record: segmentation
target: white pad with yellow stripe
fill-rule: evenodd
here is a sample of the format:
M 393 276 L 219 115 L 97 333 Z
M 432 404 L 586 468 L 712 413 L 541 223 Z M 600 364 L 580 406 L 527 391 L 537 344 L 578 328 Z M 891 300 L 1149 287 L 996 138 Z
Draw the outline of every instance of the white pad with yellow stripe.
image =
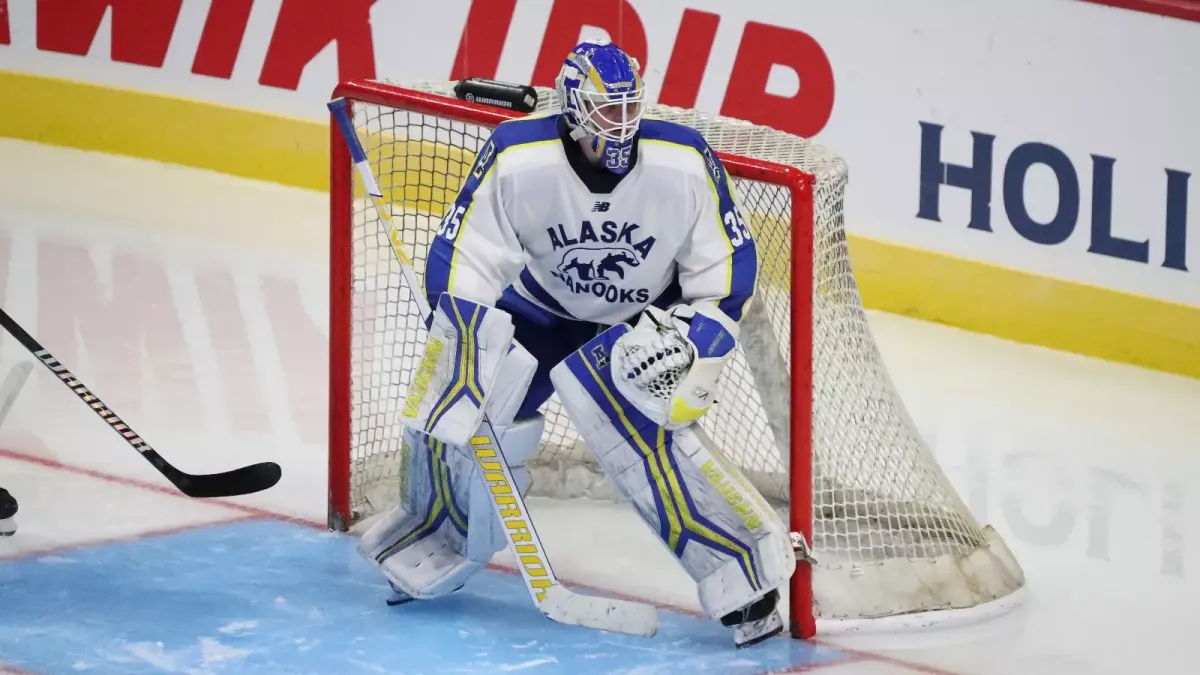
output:
M 715 619 L 741 608 L 784 584 L 794 572 L 795 560 L 788 532 L 774 511 L 742 475 L 715 449 L 696 424 L 671 431 L 653 421 L 632 404 L 613 381 L 614 349 L 631 328 L 621 324 L 602 333 L 555 367 L 550 374 L 564 409 L 606 473 L 698 585 L 702 608 Z
M 480 423 L 494 383 L 511 346 L 514 330 L 511 318 L 505 311 L 442 293 L 434 310 L 424 352 L 397 418 L 398 423 L 418 429 L 449 445 L 465 445 Z
M 406 428 L 401 479 L 402 503 L 372 526 L 359 540 L 358 552 L 369 562 L 380 569 L 392 585 L 416 599 L 430 599 L 455 591 L 508 543 L 475 460 L 463 446 L 448 446 L 416 430 Z M 540 416 L 497 431 L 518 488 L 525 494 L 530 482 L 523 463 L 539 444 L 545 421 Z
M 417 428 L 407 427 L 403 434 L 400 505 L 379 519 L 360 539 L 357 550 L 367 561 L 379 568 L 395 587 L 418 599 L 428 599 L 454 591 L 508 543 L 491 500 L 492 496 L 469 446 L 445 444 Z M 486 408 L 519 490 L 524 494 L 531 483 L 524 463 L 540 443 L 545 420 L 540 416 L 519 422 L 512 422 L 536 369 L 536 361 L 521 345 L 514 343 L 504 360 Z

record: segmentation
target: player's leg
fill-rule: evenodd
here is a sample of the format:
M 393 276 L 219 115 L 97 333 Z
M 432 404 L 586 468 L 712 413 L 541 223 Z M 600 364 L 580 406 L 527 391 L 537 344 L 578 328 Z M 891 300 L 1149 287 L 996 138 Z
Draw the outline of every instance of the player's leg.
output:
M 16 532 L 16 524 L 14 518 L 18 511 L 18 504 L 15 498 L 4 488 L 0 488 L 0 536 L 10 536 Z
M 478 476 L 478 465 L 465 446 L 447 443 L 411 426 L 404 433 L 401 504 L 375 524 L 360 540 L 359 552 L 382 571 L 396 593 L 388 604 L 398 604 L 414 598 L 430 599 L 456 590 L 507 543 L 484 483 Z M 490 391 L 480 392 L 520 491 L 526 494 L 530 481 L 524 463 L 539 445 L 544 421 L 536 411 L 552 393 L 548 369 L 539 365 L 549 358 L 552 365 L 596 332 L 594 326 L 560 325 L 561 320 L 546 314 L 533 315 L 525 308 L 508 306 L 513 338 L 512 349 L 502 363 Z M 454 382 L 426 373 L 431 390 L 424 398 L 438 399 L 437 387 L 452 392 Z M 502 342 L 483 336 L 462 341 L 489 344 L 494 353 Z M 456 351 L 458 345 L 447 345 L 441 351 L 448 353 Z M 578 343 L 561 337 L 569 334 L 578 334 Z M 485 364 L 477 379 L 487 381 Z M 445 335 L 435 324 L 434 334 Z M 459 315 L 467 305 L 459 306 Z
M 619 489 L 697 583 L 702 607 L 710 616 L 735 629 L 735 642 L 742 647 L 765 639 L 782 631 L 782 620 L 776 608 L 778 590 L 794 573 L 795 561 L 788 532 L 771 507 L 733 465 L 727 462 L 695 423 L 670 431 L 652 420 L 619 389 L 613 374 L 614 344 L 630 327 L 616 326 L 584 345 L 552 370 L 552 378 L 563 406 L 600 464 Z M 629 382 L 641 378 L 626 374 Z
M 395 605 L 414 599 L 430 599 L 457 591 L 506 544 L 478 472 L 478 465 L 462 446 L 450 446 L 414 429 L 405 429 L 402 453 L 401 503 L 363 535 L 358 545 L 359 553 L 382 571 L 394 590 L 388 604 Z M 542 432 L 542 419 L 538 418 L 496 428 L 520 491 L 527 491 L 529 480 L 522 464 L 537 446 Z

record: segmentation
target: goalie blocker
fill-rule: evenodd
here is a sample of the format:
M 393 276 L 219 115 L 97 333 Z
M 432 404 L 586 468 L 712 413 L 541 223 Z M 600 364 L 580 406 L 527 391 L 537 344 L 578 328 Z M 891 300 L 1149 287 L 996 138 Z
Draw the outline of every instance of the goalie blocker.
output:
M 552 369 L 551 378 L 564 408 L 605 472 L 697 584 L 700 603 L 708 615 L 735 629 L 735 643 L 743 647 L 780 633 L 783 622 L 776 608 L 779 589 L 795 571 L 795 557 L 788 532 L 772 508 L 742 474 L 720 454 L 698 425 L 685 423 L 700 417 L 712 402 L 710 395 L 691 406 L 680 404 L 680 385 L 702 392 L 708 389 L 700 381 L 711 381 L 713 392 L 721 363 L 710 363 L 728 356 L 736 341 L 697 312 L 686 338 L 676 328 L 676 320 L 666 324 L 656 310 L 647 310 L 635 329 L 623 324 L 609 328 Z

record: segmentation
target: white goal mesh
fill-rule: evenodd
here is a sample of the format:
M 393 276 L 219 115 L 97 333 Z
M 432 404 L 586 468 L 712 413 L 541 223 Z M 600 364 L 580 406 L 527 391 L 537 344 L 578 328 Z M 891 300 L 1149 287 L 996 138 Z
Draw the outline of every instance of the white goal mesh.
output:
M 700 422 L 717 445 L 781 511 L 787 509 L 793 492 L 813 502 L 814 612 L 821 618 L 856 619 L 974 606 L 1010 595 L 1024 584 L 1023 572 L 994 531 L 975 522 L 916 431 L 890 381 L 868 325 L 849 260 L 842 210 L 848 168 L 836 154 L 803 138 L 744 122 L 684 109 L 650 105 L 647 114 L 695 127 L 719 153 L 797 169 L 814 177 L 811 216 L 794 203 L 792 187 L 749 176 L 755 172 L 730 168 L 739 201 L 758 245 L 761 265 L 757 299 L 743 321 L 742 344 L 723 377 L 717 406 Z M 393 420 L 424 344 L 425 332 L 384 231 L 356 182 L 331 188 L 351 191 L 348 257 L 340 272 L 351 275 L 349 382 L 349 526 L 396 503 L 399 492 L 401 431 Z M 413 112 L 399 99 L 390 105 L 352 101 L 353 119 L 378 181 L 399 223 L 403 246 L 420 274 L 438 222 L 490 131 L 448 99 L 444 113 Z M 544 408 L 548 423 L 541 448 L 532 461 L 535 494 L 564 498 L 618 499 L 553 398 Z M 790 467 L 792 272 L 812 275 L 812 466 Z M 792 227 L 812 228 L 813 261 L 791 260 Z M 450 84 L 418 83 L 410 89 L 452 96 Z M 557 108 L 553 91 L 541 90 L 540 110 Z M 331 451 L 334 462 L 346 461 L 342 453 Z

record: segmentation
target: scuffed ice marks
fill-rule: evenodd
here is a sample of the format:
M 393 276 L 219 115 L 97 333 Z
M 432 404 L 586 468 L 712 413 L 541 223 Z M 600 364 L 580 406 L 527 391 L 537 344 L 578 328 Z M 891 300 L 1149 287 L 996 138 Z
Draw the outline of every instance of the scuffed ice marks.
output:
M 176 650 L 167 649 L 162 642 L 119 642 L 111 650 L 98 654 L 101 660 L 110 664 L 124 666 L 126 671 L 146 672 L 145 666 L 152 668 L 149 672 L 176 673 L 187 675 L 216 675 L 224 671 L 226 667 L 244 660 L 252 654 L 252 650 L 230 646 L 213 637 L 200 637 L 195 643 Z M 92 665 L 82 661 L 76 663 L 75 670 L 90 670 Z
M 515 664 L 501 664 L 497 665 L 496 670 L 503 672 L 511 672 L 525 670 L 540 666 L 558 663 L 558 659 L 551 657 L 545 657 L 531 660 Z
M 459 668 L 449 668 L 444 671 L 449 674 L 460 675 L 507 672 L 534 673 L 558 673 L 562 670 L 558 668 L 559 660 L 552 656 L 546 656 L 513 663 L 498 663 L 490 661 L 481 661 L 471 662 Z
M 249 620 L 247 621 L 234 621 L 224 625 L 217 629 L 220 633 L 227 635 L 237 635 L 249 632 L 258 627 L 259 622 L 255 620 Z

